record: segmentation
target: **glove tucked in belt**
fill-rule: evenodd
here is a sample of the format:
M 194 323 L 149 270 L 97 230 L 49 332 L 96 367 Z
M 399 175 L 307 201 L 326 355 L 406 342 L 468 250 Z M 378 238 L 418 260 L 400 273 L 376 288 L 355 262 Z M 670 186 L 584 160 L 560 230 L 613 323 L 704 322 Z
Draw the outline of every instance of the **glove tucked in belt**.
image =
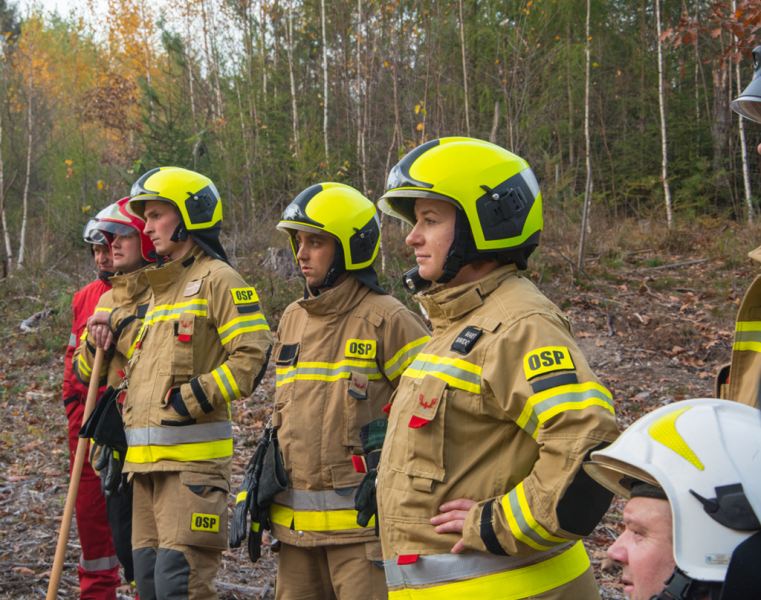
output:
M 378 532 L 377 505 L 376 497 L 377 469 L 380 459 L 382 446 L 385 439 L 388 423 L 387 419 L 381 418 L 362 426 L 360 430 L 360 437 L 365 458 L 357 457 L 361 461 L 355 461 L 355 470 L 366 473 L 356 492 L 355 499 L 355 508 L 357 512 L 357 524 L 365 528 L 373 516 L 376 516 L 376 536 Z

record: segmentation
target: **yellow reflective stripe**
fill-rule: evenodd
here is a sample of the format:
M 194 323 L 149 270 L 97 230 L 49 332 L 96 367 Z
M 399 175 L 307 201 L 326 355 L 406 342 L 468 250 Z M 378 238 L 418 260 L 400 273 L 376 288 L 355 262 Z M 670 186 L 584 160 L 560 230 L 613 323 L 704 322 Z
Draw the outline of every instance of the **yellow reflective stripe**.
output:
M 146 315 L 145 326 L 149 326 L 156 322 L 178 319 L 182 313 L 190 313 L 199 316 L 207 316 L 207 299 L 196 299 L 191 301 L 170 305 L 161 305 L 156 307 Z
M 421 379 L 428 375 L 441 379 L 453 387 L 477 394 L 481 394 L 481 379 L 482 369 L 475 364 L 459 359 L 420 353 L 403 373 L 402 377 Z
M 293 530 L 306 531 L 336 531 L 360 529 L 366 529 L 357 524 L 357 510 L 339 510 L 314 512 L 310 511 L 295 511 L 290 508 L 273 503 L 270 507 L 270 518 L 272 522 L 289 528 L 293 525 Z M 376 517 L 372 517 L 369 522 L 367 528 L 374 527 Z
M 697 456 L 677 430 L 675 425 L 677 420 L 683 413 L 692 408 L 690 405 L 686 407 L 676 410 L 661 417 L 648 428 L 648 432 L 652 438 L 669 448 L 689 462 L 699 470 L 704 470 L 704 466 Z
M 94 314 L 100 312 L 102 312 L 111 313 L 113 309 L 112 308 L 102 307 L 96 307 Z
M 216 441 L 168 446 L 136 446 L 128 448 L 125 460 L 132 463 L 139 464 L 153 463 L 162 460 L 167 460 L 185 462 L 223 458 L 233 455 L 233 439 L 225 439 Z
M 761 352 L 761 343 L 749 341 L 743 342 L 735 342 L 733 345 L 733 351 L 748 351 Z
M 247 496 L 247 491 L 242 491 L 240 492 L 239 492 L 236 498 L 236 504 L 241 502 L 242 501 L 246 500 Z
M 253 531 L 258 533 L 260 529 L 260 523 L 254 522 L 252 522 L 251 525 L 252 532 Z
M 241 397 L 241 393 L 233 376 L 229 368 L 225 363 L 211 372 L 214 378 L 227 403 L 230 403 L 231 401 Z
M 736 324 L 736 331 L 761 331 L 761 321 L 738 321 Z
M 591 406 L 599 406 L 608 410 L 614 414 L 614 409 L 610 392 L 600 384 L 592 381 L 580 384 L 571 384 L 548 389 L 529 397 L 516 424 L 536 439 L 541 425 L 558 414 L 571 410 L 582 410 Z
M 459 581 L 423 588 L 408 588 L 388 593 L 389 600 L 460 600 L 464 598 L 477 598 L 481 600 L 518 600 L 533 597 L 561 586 L 581 576 L 590 566 L 590 561 L 582 543 L 578 542 L 568 550 L 552 558 L 530 566 L 492 574 L 463 581 Z
M 276 368 L 276 387 L 297 381 L 335 381 L 348 378 L 350 373 L 353 372 L 365 375 L 371 380 L 376 380 L 382 377 L 375 361 L 349 359 L 334 363 L 314 362 L 300 362 L 293 366 Z
M 383 369 L 388 379 L 393 380 L 403 372 L 410 363 L 411 363 L 419 353 L 412 351 L 426 344 L 431 340 L 430 336 L 425 336 L 403 346 L 390 360 L 386 362 Z
M 222 344 L 224 345 L 232 339 L 243 333 L 270 329 L 263 314 L 258 313 L 240 316 L 225 324 L 217 330 Z
M 504 496 L 501 503 L 512 535 L 518 540 L 534 549 L 542 551 L 547 550 L 556 544 L 544 544 L 538 540 L 534 531 L 529 527 L 524 518 L 517 497 L 514 491 Z
M 128 351 L 127 355 L 127 359 L 131 359 L 134 352 L 143 335 L 146 326 L 147 325 L 143 324 L 140 329 L 137 336 Z
M 77 358 L 77 362 L 80 373 L 84 376 L 88 378 L 92 375 L 92 369 L 85 362 L 81 355 Z
M 541 537 L 550 542 L 554 542 L 562 544 L 568 542 L 569 540 L 551 535 L 543 526 L 536 521 L 530 509 L 525 493 L 523 482 L 520 482 L 515 489 L 521 511 L 528 525 Z
M 83 331 L 83 332 L 79 339 L 81 340 L 85 340 L 87 338 L 88 332 L 86 327 Z

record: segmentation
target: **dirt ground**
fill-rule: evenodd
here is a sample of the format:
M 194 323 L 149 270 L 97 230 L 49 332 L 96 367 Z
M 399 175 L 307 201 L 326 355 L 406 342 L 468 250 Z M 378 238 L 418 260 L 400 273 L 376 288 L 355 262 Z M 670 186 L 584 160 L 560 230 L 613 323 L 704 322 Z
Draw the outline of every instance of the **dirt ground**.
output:
M 639 416 L 662 405 L 687 398 L 713 396 L 713 374 L 729 359 L 733 333 L 733 319 L 743 293 L 758 270 L 747 261 L 729 266 L 722 261 L 690 256 L 668 256 L 668 264 L 701 260 L 677 269 L 648 268 L 648 254 L 639 252 L 625 258 L 613 271 L 593 257 L 585 267 L 589 277 L 577 274 L 575 281 L 561 260 L 530 273 L 533 280 L 570 317 L 580 345 L 594 371 L 613 394 L 620 427 L 625 428 Z M 44 597 L 68 484 L 68 453 L 64 412 L 60 395 L 63 371 L 63 357 L 69 316 L 61 315 L 54 324 L 44 324 L 34 333 L 1 337 L 4 351 L 0 356 L 0 598 L 23 599 Z M 243 549 L 226 551 L 217 579 L 221 598 L 271 598 L 276 584 L 276 556 L 266 550 L 260 563 L 252 566 Z M 235 401 L 235 452 L 233 488 L 237 492 L 246 465 L 271 410 L 276 385 L 272 365 L 254 397 Z M 586 541 L 604 599 L 624 598 L 617 570 L 605 558 L 605 549 L 621 532 L 621 502 L 617 499 L 601 524 Z M 77 569 L 79 548 L 75 525 L 69 540 L 60 598 L 78 598 Z M 31 302 L 26 306 L 18 299 L 14 314 L 35 311 Z M 127 585 L 119 590 L 119 598 L 135 597 Z

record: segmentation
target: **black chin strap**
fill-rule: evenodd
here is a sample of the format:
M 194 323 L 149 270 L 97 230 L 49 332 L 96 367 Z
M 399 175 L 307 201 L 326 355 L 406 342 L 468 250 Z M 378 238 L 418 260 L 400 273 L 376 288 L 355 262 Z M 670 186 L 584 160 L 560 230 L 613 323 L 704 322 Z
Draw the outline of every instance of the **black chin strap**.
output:
M 98 278 L 104 283 L 108 283 L 109 279 L 109 278 L 113 277 L 115 273 L 101 270 L 99 270 L 98 274 Z
M 649 600 L 695 600 L 708 597 L 712 600 L 718 600 L 720 596 L 724 597 L 721 593 L 722 586 L 721 582 L 713 582 L 697 580 L 691 578 L 682 571 L 679 567 L 675 567 L 674 571 L 665 583 L 666 587 L 657 595 L 653 595 Z M 745 600 L 739 597 L 728 596 L 733 600 Z
M 345 258 L 342 244 L 337 241 L 335 245 L 335 252 L 333 261 L 327 272 L 323 283 L 320 287 L 322 288 L 331 287 L 335 284 L 338 278 L 346 271 L 345 264 Z
M 173 242 L 185 242 L 188 238 L 188 233 L 182 220 L 177 226 L 170 239 Z

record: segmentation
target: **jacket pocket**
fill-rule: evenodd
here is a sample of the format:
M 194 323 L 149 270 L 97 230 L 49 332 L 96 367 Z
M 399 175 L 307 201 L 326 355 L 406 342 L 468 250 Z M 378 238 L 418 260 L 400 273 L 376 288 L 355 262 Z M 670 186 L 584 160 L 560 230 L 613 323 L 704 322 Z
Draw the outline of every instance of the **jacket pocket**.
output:
M 357 447 L 361 446 L 359 431 L 361 426 L 372 421 L 373 417 L 371 408 L 370 383 L 367 375 L 350 372 L 347 381 L 347 391 L 345 395 L 345 399 L 343 443 L 344 446 Z
M 181 485 L 178 491 L 177 506 L 179 516 L 176 540 L 178 544 L 226 550 L 227 544 L 228 511 L 227 500 L 229 485 L 221 476 L 187 472 L 180 472 Z
M 404 473 L 412 478 L 427 480 L 420 482 L 413 482 L 413 487 L 422 491 L 431 491 L 433 482 L 442 482 L 445 478 L 444 452 L 446 407 L 447 403 L 447 383 L 431 375 L 426 375 L 420 387 L 413 391 L 414 402 L 409 423 L 400 423 L 399 426 L 407 426 L 407 448 Z
M 195 314 L 191 313 L 182 313 L 174 325 L 174 332 L 172 366 L 172 373 L 175 377 L 177 381 L 187 381 L 193 374 L 193 340 L 195 320 Z

